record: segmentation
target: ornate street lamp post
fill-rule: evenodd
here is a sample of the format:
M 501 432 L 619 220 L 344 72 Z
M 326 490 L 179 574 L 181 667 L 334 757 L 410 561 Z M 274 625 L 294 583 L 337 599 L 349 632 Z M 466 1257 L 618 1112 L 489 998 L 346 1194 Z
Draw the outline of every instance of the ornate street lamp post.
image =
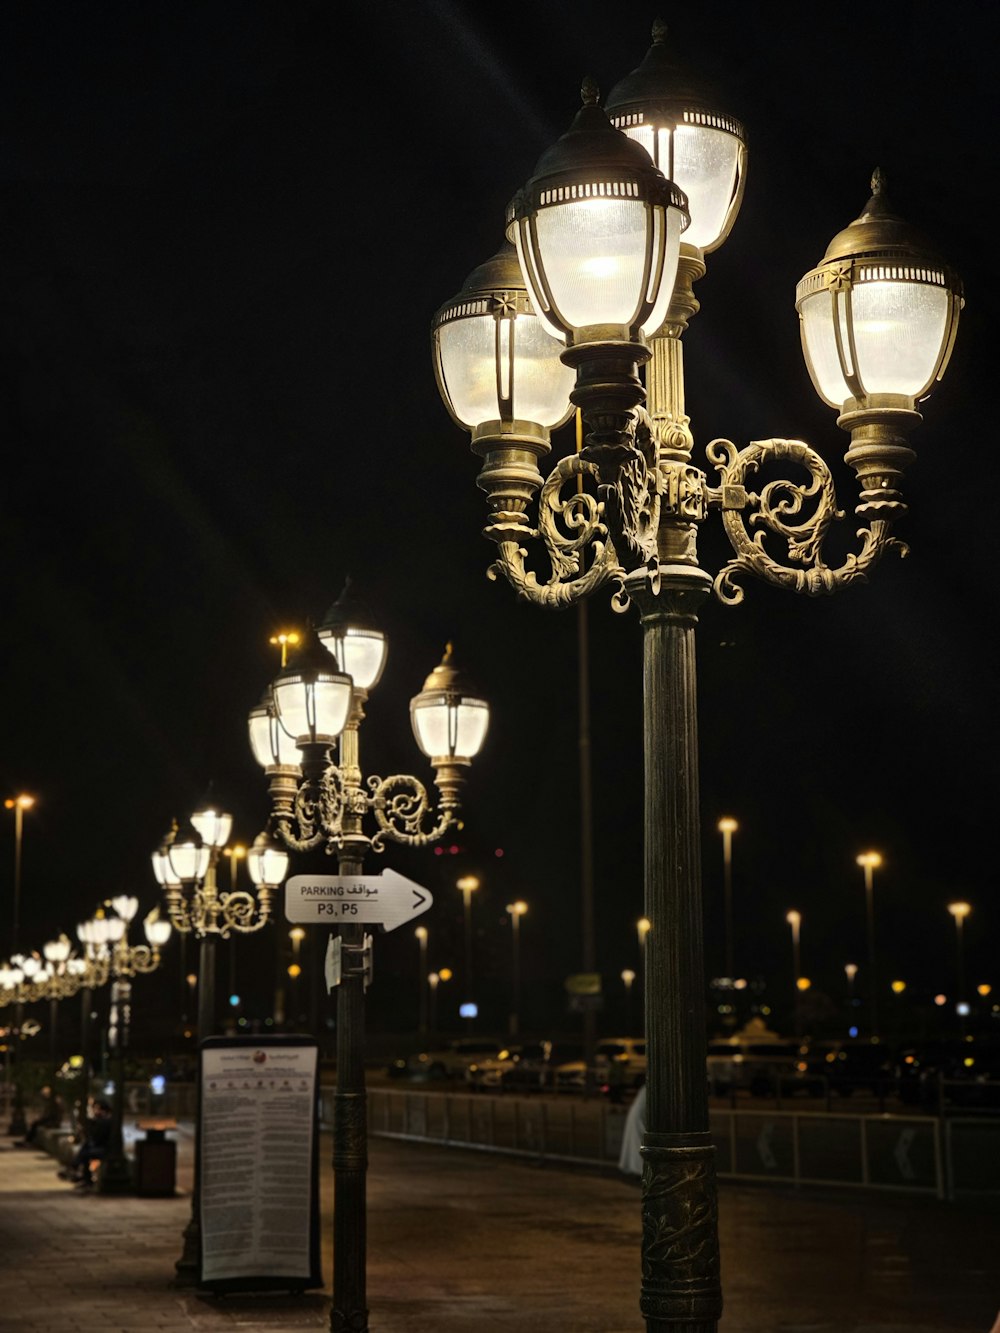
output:
M 129 945 L 128 930 L 138 910 L 138 898 L 120 894 L 108 903 L 116 915 L 102 919 L 105 926 L 104 941 L 112 982 L 108 1031 L 108 1045 L 113 1057 L 113 1075 L 114 1089 L 111 1133 L 107 1153 L 98 1170 L 97 1187 L 100 1193 L 117 1194 L 131 1192 L 133 1185 L 131 1172 L 125 1152 L 123 1130 L 126 1070 L 131 1020 L 131 980 L 135 975 L 151 973 L 160 965 L 160 950 L 171 936 L 170 922 L 160 920 L 158 910 L 154 909 L 144 920 L 145 944 Z
M 647 1128 L 644 1136 L 642 1310 L 653 1333 L 714 1333 L 721 1310 L 714 1152 L 708 1125 L 694 633 L 699 607 L 711 591 L 728 606 L 742 601 L 747 574 L 806 595 L 828 594 L 865 579 L 885 552 L 905 549 L 891 529 L 905 509 L 899 487 L 921 401 L 944 371 L 963 298 L 956 277 L 890 209 L 879 172 L 862 216 L 832 241 L 822 262 L 798 284 L 797 302 L 808 371 L 852 440 L 845 457 L 860 479 L 861 550 L 835 569 L 824 561 L 824 540 L 838 512 L 830 470 L 819 454 L 798 439 L 710 443 L 706 455 L 719 477 L 714 487 L 692 459 L 693 439 L 684 405 L 682 335 L 699 306 L 692 287 L 733 225 L 741 198 L 746 154 L 742 126 L 675 66 L 660 23 L 645 61 L 613 90 L 603 111 L 594 84 L 584 83 L 584 107 L 509 205 L 506 222 L 518 256 L 475 271 L 463 290 L 437 312 L 432 331 L 437 380 L 452 416 L 470 428 L 489 511 L 485 534 L 497 547 L 491 575 L 504 575 L 521 597 L 537 605 L 562 608 L 608 584 L 615 609 L 638 608 L 643 632 L 645 791 L 645 912 L 652 924 L 646 948 Z M 561 412 L 557 395 L 567 370 L 576 373 L 569 400 L 582 409 L 588 438 L 581 453 L 560 458 L 544 481 L 538 467 Z M 714 578 L 698 566 L 697 528 L 717 512 L 735 555 Z M 790 465 L 801 477 L 752 486 L 763 464 Z M 540 538 L 549 562 L 544 582 L 527 566 L 528 551 Z M 554 335 L 546 356 L 535 330 Z M 526 512 L 537 495 L 537 524 Z
M 318 627 L 307 630 L 249 720 L 251 748 L 267 774 L 272 807 L 271 824 L 277 838 L 293 853 L 322 850 L 336 857 L 339 876 L 361 876 L 368 852 L 383 853 L 389 843 L 420 847 L 436 841 L 456 824 L 464 772 L 482 745 L 488 725 L 488 709 L 453 663 L 451 646 L 409 706 L 414 739 L 433 766 L 439 796 L 436 817 L 423 782 L 414 776 L 362 777 L 358 736 L 369 693 L 381 677 L 387 651 L 386 638 L 348 584 Z M 335 1333 L 365 1333 L 368 1327 L 366 1288 L 366 1195 L 367 1137 L 364 1065 L 364 1003 L 368 950 L 363 923 L 339 926 L 342 972 L 337 991 L 336 1086 L 333 1111 L 334 1259 L 331 1327 Z M 378 827 L 371 837 L 363 830 L 368 814 Z
M 233 817 L 208 800 L 180 827 L 174 826 L 152 856 L 154 874 L 163 891 L 170 923 L 183 935 L 193 932 L 199 941 L 198 992 L 198 1042 L 214 1034 L 216 1006 L 215 939 L 228 939 L 233 931 L 245 935 L 260 930 L 270 918 L 272 898 L 287 872 L 287 857 L 266 831 L 258 836 L 246 857 L 255 892 L 242 890 L 218 891 L 217 864 L 231 833 Z M 199 1280 L 201 1243 L 199 1142 L 200 1134 L 201 1075 L 199 1061 L 195 1139 L 195 1168 L 190 1219 L 184 1231 L 182 1254 L 174 1266 L 178 1286 L 196 1285 Z

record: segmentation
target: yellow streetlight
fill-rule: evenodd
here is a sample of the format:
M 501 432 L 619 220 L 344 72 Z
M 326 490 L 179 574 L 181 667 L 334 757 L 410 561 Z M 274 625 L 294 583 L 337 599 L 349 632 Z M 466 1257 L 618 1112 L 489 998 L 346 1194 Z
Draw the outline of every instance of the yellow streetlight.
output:
M 19 943 L 19 912 L 21 888 L 22 845 L 23 833 L 23 819 L 24 811 L 32 808 L 36 802 L 36 798 L 26 793 L 21 793 L 5 799 L 5 808 L 14 811 L 15 829 L 15 853 L 12 940 L 11 953 L 17 953 Z
M 456 886 L 463 896 L 464 931 L 465 945 L 465 967 L 464 984 L 466 993 L 465 998 L 469 1001 L 473 1001 L 473 967 L 472 956 L 473 946 L 471 904 L 472 894 L 480 888 L 480 880 L 474 875 L 469 874 L 459 878 Z
M 962 1019 L 962 1027 L 964 1031 L 964 1015 L 961 1008 L 965 1000 L 964 953 L 964 922 L 973 909 L 967 901 L 955 901 L 948 904 L 947 909 L 955 921 L 956 933 L 957 979 L 958 983 L 957 994 L 957 1001 Z
M 856 862 L 863 870 L 866 901 L 866 918 L 869 964 L 869 992 L 871 1012 L 871 1036 L 873 1041 L 878 1041 L 877 976 L 875 958 L 875 938 L 873 892 L 874 878 L 874 870 L 882 866 L 883 859 L 880 853 L 870 849 L 857 855 Z
M 989 984 L 983 983 L 976 986 L 976 990 L 979 995 L 984 998 L 990 995 L 993 987 Z
M 733 919 L 732 884 L 732 836 L 739 828 L 738 822 L 733 817 L 725 816 L 719 819 L 717 827 L 723 838 L 725 951 L 725 962 L 726 976 L 731 979 L 735 977 L 734 945 L 735 941 Z
M 519 948 L 520 919 L 528 911 L 528 905 L 522 899 L 506 905 L 506 910 L 511 919 L 512 961 L 512 1007 L 509 1022 L 509 1032 L 512 1037 L 517 1037 L 519 1029 L 519 1003 L 520 981 Z
M 270 637 L 269 642 L 272 646 L 280 647 L 281 666 L 286 667 L 288 649 L 299 644 L 301 636 L 297 631 L 281 631 Z

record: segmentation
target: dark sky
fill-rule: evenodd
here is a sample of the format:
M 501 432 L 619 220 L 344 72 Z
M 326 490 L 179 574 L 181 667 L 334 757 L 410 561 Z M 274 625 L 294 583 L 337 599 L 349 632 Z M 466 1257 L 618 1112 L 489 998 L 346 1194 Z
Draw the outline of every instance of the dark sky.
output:
M 483 876 L 476 915 L 482 974 L 508 967 L 507 901 L 529 901 L 521 939 L 528 990 L 555 1003 L 580 957 L 576 616 L 519 605 L 507 585 L 490 583 L 476 460 L 437 396 L 428 347 L 431 315 L 501 241 L 504 205 L 574 115 L 585 73 L 607 90 L 641 60 L 661 10 L 690 68 L 714 80 L 748 128 L 751 164 L 741 217 L 696 290 L 703 307 L 685 339 L 688 401 L 699 464 L 709 439 L 806 438 L 835 468 L 849 545 L 856 483 L 840 462 L 847 439 L 813 391 L 801 359 L 793 287 L 865 203 L 872 168 L 882 166 L 896 210 L 923 230 L 965 278 L 967 303 L 950 372 L 926 405 L 907 486 L 909 559 L 887 560 L 871 583 L 815 602 L 752 583 L 740 609 L 706 604 L 698 637 L 709 968 L 722 961 L 720 813 L 741 820 L 733 854 L 739 961 L 780 987 L 791 970 L 787 909 L 801 910 L 803 969 L 833 995 L 842 993 L 844 962 L 865 963 L 863 880 L 854 855 L 872 845 L 886 857 L 876 882 L 880 968 L 926 994 L 954 984 L 955 934 L 945 903 L 962 896 L 974 905 L 965 933 L 969 980 L 999 983 L 993 835 L 998 793 L 992 389 L 996 279 L 989 127 L 996 118 L 989 9 L 978 4 L 719 5 L 677 10 L 643 0 L 627 5 L 261 1 L 145 3 L 13 3 L 3 8 L 0 138 L 0 310 L 3 411 L 0 787 L 38 794 L 23 835 L 22 944 L 39 945 L 117 891 L 156 900 L 148 857 L 173 815 L 190 811 L 212 780 L 248 842 L 266 821 L 266 787 L 246 745 L 245 716 L 278 665 L 269 635 L 325 610 L 350 574 L 390 633 L 389 664 L 362 731 L 365 771 L 430 774 L 410 737 L 406 706 L 449 641 L 494 707 L 492 733 L 469 782 L 459 856 L 389 853 L 385 860 L 433 889 L 431 966 L 448 963 L 460 937 L 459 872 Z M 598 961 L 609 980 L 636 961 L 634 920 L 642 913 L 640 631 L 599 593 L 590 606 Z M 415 947 L 409 929 L 379 941 L 373 1022 L 411 1027 Z M 8 948 L 14 840 L 10 817 L 0 831 L 0 938 Z M 714 574 L 729 554 L 714 516 L 701 537 L 702 563 Z

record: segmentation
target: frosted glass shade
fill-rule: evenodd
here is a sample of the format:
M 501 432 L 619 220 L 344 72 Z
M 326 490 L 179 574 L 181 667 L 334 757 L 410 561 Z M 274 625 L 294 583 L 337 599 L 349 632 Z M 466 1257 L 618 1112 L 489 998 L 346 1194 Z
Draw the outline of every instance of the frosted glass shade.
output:
M 586 79 L 582 91 L 584 104 L 567 132 L 541 156 L 530 179 L 507 205 L 508 237 L 514 242 L 531 306 L 555 336 L 564 339 L 568 347 L 610 343 L 635 344 L 660 327 L 670 302 L 677 271 L 681 229 L 688 224 L 687 202 L 682 191 L 656 168 L 644 148 L 614 126 L 598 102 L 598 89 Z
M 489 705 L 478 696 L 468 679 L 454 664 L 452 644 L 448 644 L 442 661 L 428 676 L 420 693 L 410 701 L 411 723 L 416 741 L 423 753 L 433 760 L 467 763 L 479 752 L 485 739 L 489 720 Z
M 485 300 L 479 302 L 477 312 L 441 324 L 436 331 L 442 391 L 453 416 L 464 426 L 471 428 L 509 416 L 512 420 L 528 421 L 550 430 L 562 424 L 573 410 L 568 398 L 575 381 L 575 373 L 559 361 L 560 345 L 531 310 L 492 313 Z
M 278 723 L 269 692 L 268 700 L 250 711 L 248 719 L 249 736 L 251 749 L 257 762 L 264 768 L 279 766 L 299 768 L 301 756 L 295 741 Z
M 820 290 L 802 299 L 800 306 L 804 352 L 817 393 L 830 405 L 841 409 L 848 400 L 883 394 L 901 395 L 916 402 L 924 396 L 936 380 L 951 324 L 952 298 L 947 288 L 919 281 L 887 280 L 862 281 L 849 288 Z
M 248 853 L 247 859 L 250 878 L 255 886 L 276 887 L 283 883 L 288 871 L 289 861 L 289 854 L 266 833 L 258 835 Z
M 430 758 L 443 758 L 470 761 L 481 749 L 488 729 L 489 709 L 485 701 L 469 698 L 451 700 L 439 699 L 420 701 L 416 698 L 411 705 L 411 719 L 415 738 L 423 753 Z
M 275 681 L 273 687 L 275 709 L 278 721 L 288 736 L 299 744 L 324 741 L 333 743 L 341 733 L 347 720 L 352 694 L 350 677 L 336 671 L 332 665 L 328 671 L 306 665 L 301 671 L 287 667 Z
M 133 919 L 138 909 L 138 898 L 133 896 L 121 895 L 111 899 L 111 906 L 120 918 L 127 923 Z
M 231 833 L 233 820 L 232 815 L 223 812 L 215 806 L 207 806 L 192 814 L 191 822 L 208 848 L 223 848 L 227 843 Z
M 532 226 L 521 224 L 515 234 L 518 255 L 533 307 L 544 313 L 551 333 L 573 342 L 588 338 L 586 330 L 611 326 L 626 331 L 633 337 L 655 332 L 663 323 L 676 279 L 683 214 L 678 207 L 649 204 L 637 198 L 583 197 L 539 209 Z
M 171 923 L 167 920 L 163 920 L 152 914 L 144 920 L 144 932 L 148 943 L 155 948 L 159 948 L 166 944 L 172 932 Z
M 893 212 L 886 195 L 884 174 L 877 168 L 871 179 L 872 195 L 860 216 L 832 239 L 820 264 L 799 280 L 796 295 L 804 357 L 816 390 L 825 402 L 843 412 L 854 406 L 897 407 L 909 411 L 943 374 L 953 345 L 963 301 L 960 281 L 918 232 Z
M 208 869 L 210 858 L 210 849 L 192 827 L 189 834 L 177 834 L 166 850 L 169 863 L 169 883 L 193 883 L 203 880 Z
M 332 656 L 343 672 L 350 676 L 355 686 L 366 691 L 372 689 L 380 680 L 387 654 L 387 642 L 384 634 L 378 630 L 343 625 L 336 627 L 319 626 L 317 633 L 320 641 Z
M 729 233 L 741 200 L 745 158 L 745 149 L 741 138 L 733 129 L 701 124 L 681 124 L 660 128 L 654 121 L 638 124 L 624 124 L 611 112 L 612 121 L 646 149 L 656 166 L 686 194 L 691 220 L 682 239 L 706 253 L 718 248 Z M 698 113 L 687 112 L 694 119 Z

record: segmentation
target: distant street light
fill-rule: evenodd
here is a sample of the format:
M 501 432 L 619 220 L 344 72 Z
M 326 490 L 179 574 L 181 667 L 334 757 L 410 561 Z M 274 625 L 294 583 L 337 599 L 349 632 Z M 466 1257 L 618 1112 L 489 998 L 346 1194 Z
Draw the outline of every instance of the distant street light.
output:
M 854 986 L 858 968 L 855 963 L 846 963 L 844 969 L 847 981 L 848 1027 L 856 1034 L 856 1027 L 853 1013 L 855 1001 L 854 994 Z
M 5 809 L 14 810 L 15 832 L 15 850 L 13 896 L 13 916 L 10 954 L 17 953 L 19 946 L 19 918 L 21 889 L 22 867 L 23 816 L 25 810 L 31 809 L 35 804 L 35 797 L 22 793 L 4 800 Z
M 798 990 L 801 977 L 800 944 L 800 933 L 802 917 L 800 912 L 794 909 L 786 912 L 786 922 L 791 926 L 793 962 L 793 986 Z M 801 1020 L 797 995 L 794 999 L 793 1019 L 795 1034 L 799 1035 L 801 1028 Z
M 863 869 L 866 906 L 866 918 L 869 970 L 868 986 L 870 1009 L 870 1034 L 873 1041 L 879 1041 L 878 1003 L 877 999 L 879 986 L 876 961 L 874 906 L 873 886 L 874 882 L 874 870 L 883 864 L 883 857 L 876 851 L 867 851 L 856 856 L 856 863 Z
M 509 1021 L 509 1035 L 515 1037 L 519 1034 L 520 969 L 519 950 L 520 918 L 529 910 L 526 902 L 519 900 L 506 906 L 506 910 L 511 920 L 512 960 L 512 1006 Z
M 961 1005 L 966 1001 L 965 986 L 964 945 L 964 924 L 972 909 L 970 903 L 963 901 L 956 901 L 948 904 L 948 911 L 955 921 L 956 935 L 957 981 L 957 1005 Z M 965 1029 L 965 1016 L 963 1013 L 960 1026 L 963 1033 Z M 955 1010 L 961 1014 L 961 1009 Z
M 717 827 L 723 838 L 725 954 L 725 974 L 731 981 L 736 977 L 734 956 L 735 942 L 733 910 L 732 881 L 732 834 L 739 829 L 738 821 L 731 817 L 723 817 L 718 822 Z
M 456 886 L 463 896 L 464 940 L 464 974 L 463 983 L 467 1002 L 474 1002 L 473 957 L 473 940 L 471 906 L 472 894 L 480 888 L 480 880 L 474 875 L 466 875 L 458 879 Z
M 633 1026 L 632 991 L 633 985 L 636 979 L 636 973 L 633 969 L 627 968 L 622 970 L 621 977 L 625 987 L 626 999 L 626 1017 L 627 1031 L 631 1034 Z
M 199 1043 L 214 1034 L 216 1021 L 216 938 L 229 939 L 232 932 L 247 934 L 259 932 L 270 919 L 272 899 L 287 873 L 288 856 L 265 831 L 258 835 L 247 854 L 247 865 L 254 890 L 218 891 L 217 865 L 232 832 L 232 816 L 208 796 L 194 813 L 179 826 L 175 823 L 152 855 L 153 872 L 162 891 L 171 925 L 182 934 L 193 933 L 199 940 L 197 1027 Z M 176 1284 L 191 1287 L 199 1281 L 201 1243 L 199 1141 L 200 1131 L 201 1076 L 199 1060 L 197 1084 L 198 1111 L 195 1123 L 195 1170 L 190 1219 L 184 1231 L 182 1254 L 175 1264 Z

